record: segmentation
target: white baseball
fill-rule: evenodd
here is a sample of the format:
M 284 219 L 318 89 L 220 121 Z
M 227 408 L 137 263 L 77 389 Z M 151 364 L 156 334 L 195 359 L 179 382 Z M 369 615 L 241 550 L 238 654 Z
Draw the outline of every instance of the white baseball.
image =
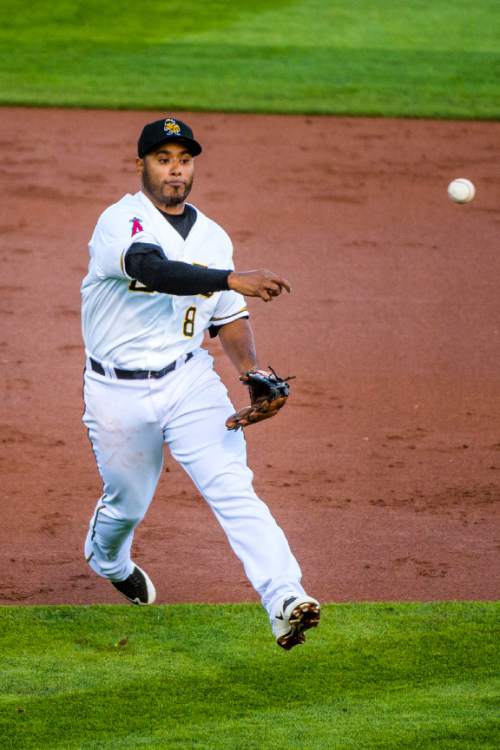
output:
M 473 200 L 476 192 L 474 184 L 469 180 L 465 178 L 456 178 L 448 186 L 448 195 L 451 200 L 458 203 L 467 203 Z

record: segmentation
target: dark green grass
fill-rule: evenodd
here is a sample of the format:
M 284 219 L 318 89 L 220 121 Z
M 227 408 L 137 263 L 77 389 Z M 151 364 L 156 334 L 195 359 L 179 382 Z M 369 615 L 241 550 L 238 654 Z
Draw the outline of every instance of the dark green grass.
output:
M 500 739 L 498 656 L 499 603 L 468 603 L 331 605 L 324 608 L 322 627 L 309 635 L 307 644 L 288 653 L 277 648 L 270 636 L 266 618 L 258 606 L 166 606 L 144 609 L 124 606 L 0 608 L 0 675 L 1 713 L 0 736 L 10 749 L 95 750 L 114 748 L 167 748 L 316 750 L 382 748 L 484 749 L 498 749 Z
M 2 0 L 0 14 L 0 104 L 50 105 L 169 110 L 182 109 L 265 112 L 366 114 L 371 115 L 495 118 L 500 117 L 500 16 L 498 0 L 388 0 L 234 0 L 230 2 L 198 0 L 145 0 L 141 1 L 77 0 Z

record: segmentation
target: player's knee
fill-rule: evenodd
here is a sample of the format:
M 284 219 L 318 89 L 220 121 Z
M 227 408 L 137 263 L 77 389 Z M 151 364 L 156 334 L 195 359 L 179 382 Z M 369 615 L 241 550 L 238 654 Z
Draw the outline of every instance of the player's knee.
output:
M 124 515 L 117 519 L 117 524 L 121 527 L 124 532 L 129 532 L 134 530 L 144 518 L 145 512 L 137 512 L 136 512 L 124 514 Z
M 112 494 L 107 492 L 104 514 L 125 524 L 129 523 L 131 528 L 137 525 L 144 517 L 153 498 L 154 490 L 146 489 L 132 485 L 125 488 L 118 489 Z
M 237 472 L 229 471 L 221 471 L 206 478 L 201 488 L 203 495 L 211 501 L 235 499 L 237 497 L 244 497 L 248 499 L 257 499 L 252 484 L 253 474 L 249 469 L 246 471 Z
M 128 504 L 120 507 L 115 506 L 102 508 L 99 513 L 94 525 L 94 532 L 106 530 L 106 533 L 113 532 L 122 535 L 130 533 L 143 519 L 148 507 L 137 506 L 133 507 Z

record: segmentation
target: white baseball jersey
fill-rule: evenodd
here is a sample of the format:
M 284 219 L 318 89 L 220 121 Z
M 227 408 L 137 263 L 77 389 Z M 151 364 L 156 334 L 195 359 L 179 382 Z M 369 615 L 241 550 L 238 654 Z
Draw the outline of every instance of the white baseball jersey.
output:
M 248 314 L 243 296 L 231 290 L 202 295 L 178 296 L 152 291 L 126 274 L 124 259 L 126 251 L 135 242 L 148 243 L 160 246 L 168 259 L 218 269 L 233 269 L 232 244 L 224 229 L 197 209 L 196 221 L 185 241 L 141 191 L 133 195 L 129 194 L 105 210 L 99 219 L 89 244 L 90 260 L 88 272 L 82 284 L 82 325 L 86 354 L 107 366 L 131 370 L 160 370 L 177 358 L 201 346 L 206 328 L 229 323 Z

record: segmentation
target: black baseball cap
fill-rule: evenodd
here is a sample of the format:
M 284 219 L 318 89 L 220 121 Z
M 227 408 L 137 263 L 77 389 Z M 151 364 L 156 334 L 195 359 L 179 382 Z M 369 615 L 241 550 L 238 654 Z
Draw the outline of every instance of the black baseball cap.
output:
M 173 117 L 167 117 L 145 125 L 139 138 L 138 145 L 138 155 L 140 159 L 163 143 L 170 141 L 179 141 L 185 144 L 189 151 L 194 156 L 199 155 L 202 151 L 202 147 L 194 138 L 192 129 L 185 123 Z

